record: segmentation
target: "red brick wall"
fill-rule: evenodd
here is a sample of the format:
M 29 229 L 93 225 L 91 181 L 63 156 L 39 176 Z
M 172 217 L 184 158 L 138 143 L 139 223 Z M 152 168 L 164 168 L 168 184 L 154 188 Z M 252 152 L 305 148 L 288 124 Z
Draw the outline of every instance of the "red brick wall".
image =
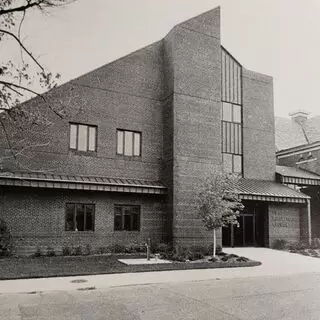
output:
M 43 189 L 23 188 L 7 188 L 1 190 L 1 217 L 7 224 L 14 239 L 15 246 L 19 248 L 18 252 L 33 251 L 39 246 L 45 250 L 47 245 L 53 247 L 60 252 L 63 246 L 73 247 L 90 245 L 94 250 L 100 247 L 106 247 L 115 243 L 122 244 L 145 243 L 149 236 L 153 242 L 159 242 L 166 237 L 165 229 L 166 215 L 163 200 L 160 196 L 119 194 L 111 193 L 86 192 L 65 190 L 64 191 Z M 65 231 L 65 206 L 67 202 L 76 203 L 90 203 L 95 204 L 95 232 L 77 232 Z M 114 204 L 133 204 L 141 206 L 141 231 L 114 231 Z

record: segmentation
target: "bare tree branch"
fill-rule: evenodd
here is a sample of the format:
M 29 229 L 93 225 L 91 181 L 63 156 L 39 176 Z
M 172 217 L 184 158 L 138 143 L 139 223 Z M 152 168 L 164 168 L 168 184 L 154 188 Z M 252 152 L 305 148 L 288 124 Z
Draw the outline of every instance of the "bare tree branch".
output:
M 62 119 L 63 117 L 62 115 L 53 108 L 52 107 L 47 100 L 43 95 L 35 91 L 28 88 L 24 87 L 23 86 L 12 83 L 6 81 L 0 80 L 0 84 L 2 84 L 6 86 L 11 86 L 20 89 L 24 90 L 33 94 L 39 97 L 47 104 L 51 111 L 53 111 L 56 115 Z
M 25 47 L 17 36 L 11 32 L 6 30 L 0 29 L 0 33 L 3 33 L 8 35 L 12 37 L 17 41 L 20 46 L 31 58 L 38 66 L 43 72 L 45 71 L 44 69 L 37 60 L 27 48 Z

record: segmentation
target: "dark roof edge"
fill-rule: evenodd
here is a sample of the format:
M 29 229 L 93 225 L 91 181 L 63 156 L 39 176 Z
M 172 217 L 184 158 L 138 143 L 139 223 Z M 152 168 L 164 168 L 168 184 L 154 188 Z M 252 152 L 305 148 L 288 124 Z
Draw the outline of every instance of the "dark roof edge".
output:
M 301 152 L 305 152 L 309 151 L 309 149 L 317 148 L 318 146 L 320 149 L 320 141 L 316 141 L 316 142 L 305 144 L 293 147 L 287 149 L 283 149 L 278 151 L 276 151 L 276 156 L 291 155 L 292 153 Z

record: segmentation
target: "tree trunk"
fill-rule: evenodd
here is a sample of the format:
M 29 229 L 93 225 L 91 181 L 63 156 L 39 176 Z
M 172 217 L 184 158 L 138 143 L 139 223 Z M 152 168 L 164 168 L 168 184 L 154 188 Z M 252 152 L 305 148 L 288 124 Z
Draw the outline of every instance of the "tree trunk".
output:
M 213 256 L 215 259 L 216 255 L 216 229 L 213 229 Z

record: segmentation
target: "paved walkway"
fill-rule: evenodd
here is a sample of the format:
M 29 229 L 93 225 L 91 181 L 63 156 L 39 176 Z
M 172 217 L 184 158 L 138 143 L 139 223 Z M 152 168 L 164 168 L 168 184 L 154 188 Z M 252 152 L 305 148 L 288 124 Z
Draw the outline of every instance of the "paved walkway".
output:
M 233 253 L 256 260 L 261 261 L 262 265 L 257 267 L 193 270 L 152 272 L 100 275 L 72 277 L 13 280 L 8 280 L 0 281 L 0 293 L 38 292 L 53 291 L 69 291 L 92 287 L 99 289 L 133 285 L 139 285 L 157 283 L 173 283 L 189 281 L 198 281 L 216 279 L 227 279 L 266 276 L 281 276 L 305 273 L 320 273 L 320 258 L 314 258 L 286 252 L 263 248 L 228 248 L 223 251 Z M 78 283 L 74 283 L 71 281 L 80 279 L 86 280 L 86 282 Z

